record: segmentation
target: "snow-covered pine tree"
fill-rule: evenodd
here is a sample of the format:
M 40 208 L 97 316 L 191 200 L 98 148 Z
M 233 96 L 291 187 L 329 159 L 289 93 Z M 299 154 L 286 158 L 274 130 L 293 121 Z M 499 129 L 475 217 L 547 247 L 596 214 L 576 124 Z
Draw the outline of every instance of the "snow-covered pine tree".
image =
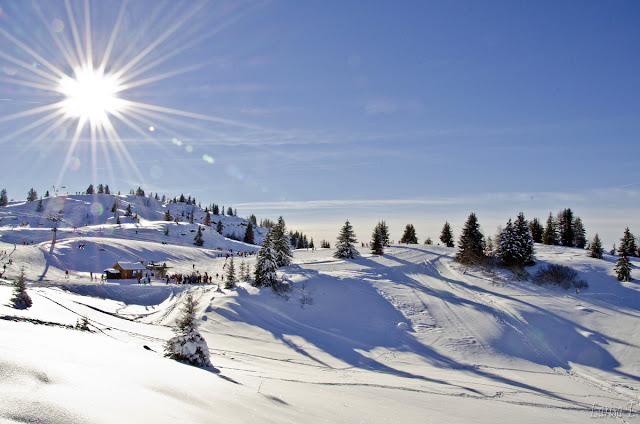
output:
M 379 222 L 374 229 L 372 235 L 371 246 L 371 250 L 372 254 L 379 255 L 384 255 L 384 245 L 382 239 L 383 239 L 381 225 L 382 222 Z
M 352 259 L 356 258 L 360 256 L 360 254 L 357 250 L 354 245 L 357 241 L 356 236 L 351 225 L 349 221 L 347 220 L 341 230 L 336 242 L 336 252 L 334 253 L 334 257 L 339 258 Z
M 282 216 L 280 216 L 277 223 L 272 230 L 272 237 L 275 253 L 276 251 L 276 262 L 279 267 L 290 265 L 292 260 L 291 243 L 286 231 L 285 222 Z
M 247 225 L 247 226 L 244 237 L 243 242 L 250 244 L 255 244 L 254 235 L 253 225 L 251 221 L 249 221 Z
M 99 184 L 97 188 L 97 193 L 100 194 L 104 194 L 104 186 L 103 184 Z
M 638 255 L 638 248 L 636 242 L 635 237 L 630 231 L 628 226 L 624 232 L 622 239 L 617 251 L 620 256 L 625 256 L 632 257 Z
M 573 222 L 573 231 L 574 239 L 573 243 L 575 247 L 579 248 L 584 249 L 587 243 L 586 234 L 581 218 L 576 217 Z
M 232 255 L 229 262 L 227 265 L 227 273 L 225 279 L 225 289 L 232 289 L 236 287 L 237 281 L 236 272 L 234 262 L 234 258 Z
M 411 224 L 407 224 L 404 231 L 402 238 L 400 239 L 400 243 L 415 244 L 419 243 L 416 234 L 415 227 Z
M 621 255 L 618 260 L 615 267 L 616 276 L 619 281 L 624 281 L 628 282 L 633 280 L 631 276 L 631 264 L 629 258 L 625 255 Z
M 8 198 L 6 189 L 2 189 L 1 191 L 0 189 L 0 206 L 6 206 L 8 203 Z
M 163 221 L 165 221 L 169 222 L 173 220 L 173 218 L 171 214 L 169 209 L 167 209 L 164 214 L 163 219 Z
M 525 218 L 524 214 L 520 212 L 514 224 L 515 234 L 520 244 L 519 251 L 520 260 L 518 265 L 525 266 L 529 266 L 535 264 L 536 261 L 534 253 L 534 241 L 530 229 L 529 223 Z
M 458 244 L 458 251 L 453 259 L 465 265 L 480 265 L 486 261 L 486 257 L 484 253 L 485 248 L 484 237 L 480 231 L 479 227 L 480 227 L 475 213 L 471 213 L 463 228 Z
M 238 268 L 238 280 L 241 281 L 246 281 L 245 277 L 244 279 L 245 274 L 245 270 L 246 264 L 244 260 L 243 258 Z
M 194 242 L 193 244 L 197 246 L 202 246 L 204 243 L 204 241 L 201 227 L 198 224 L 198 227 L 196 235 L 194 237 Z
M 221 220 L 219 220 L 216 225 L 216 231 L 220 234 L 222 235 L 223 228 L 223 224 L 222 224 Z
M 558 236 L 555 222 L 551 213 L 550 213 L 546 223 L 546 226 L 543 233 L 542 239 L 542 243 L 546 245 L 557 245 L 559 244 L 558 240 Z
M 495 255 L 503 265 L 508 266 L 517 265 L 518 261 L 518 244 L 515 233 L 514 226 L 511 219 L 509 219 L 506 226 L 500 233 L 498 240 L 498 244 L 495 253 Z
M 447 247 L 454 247 L 454 237 L 449 223 L 447 222 L 446 221 L 442 229 L 440 237 L 441 242 Z
M 14 307 L 18 309 L 24 309 L 28 308 L 32 306 L 32 301 L 26 290 L 26 279 L 24 273 L 24 267 L 22 267 L 20 274 L 13 282 L 14 292 L 11 301 Z
M 124 216 L 129 217 L 133 215 L 133 211 L 132 210 L 131 205 L 129 202 L 126 207 Z
M 44 199 L 40 198 L 38 203 L 37 206 L 36 211 L 38 212 L 42 212 L 44 209 L 43 204 L 43 200 Z
M 533 219 L 530 223 L 530 229 L 534 243 L 542 243 L 544 231 L 544 228 L 540 222 L 538 218 L 533 218 Z
M 210 227 L 212 225 L 211 218 L 209 211 L 206 211 L 205 218 L 204 216 L 203 224 Z
M 198 330 L 198 323 L 196 317 L 196 311 L 199 303 L 194 299 L 192 294 L 188 292 L 182 311 L 182 315 L 176 322 L 176 326 L 173 330 L 176 335 L 165 343 L 164 350 L 164 356 L 181 362 L 200 367 L 211 367 L 208 345 Z
M 261 248 L 258 252 L 254 276 L 255 276 L 253 285 L 256 287 L 274 287 L 278 282 L 276 271 L 278 267 L 276 259 L 276 253 L 274 249 L 272 237 L 272 230 L 269 230 L 263 241 Z
M 604 249 L 603 249 L 601 241 L 597 233 L 596 234 L 592 242 L 591 243 L 589 250 L 590 250 L 590 257 L 594 258 L 603 259 L 603 255 Z

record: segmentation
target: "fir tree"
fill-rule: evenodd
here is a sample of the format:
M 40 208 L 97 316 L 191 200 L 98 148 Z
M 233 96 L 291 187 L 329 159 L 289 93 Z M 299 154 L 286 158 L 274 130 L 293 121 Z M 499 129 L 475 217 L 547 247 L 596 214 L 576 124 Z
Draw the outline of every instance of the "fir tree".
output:
M 132 204 L 128 203 L 126 209 L 125 208 L 125 213 L 124 215 L 128 217 L 132 216 L 133 214 L 132 210 L 131 205 Z
M 234 258 L 232 255 L 231 257 L 227 267 L 227 273 L 225 279 L 225 289 L 232 289 L 236 287 L 237 281 L 236 272 L 234 262 Z
M 248 281 L 244 278 L 245 274 L 245 269 L 246 265 L 244 259 L 243 259 L 240 264 L 239 266 L 238 275 L 238 279 L 241 281 Z
M 40 198 L 36 209 L 37 212 L 42 212 L 44 209 L 43 204 L 43 200 L 44 199 Z
M 587 243 L 586 234 L 584 227 L 580 218 L 576 217 L 573 222 L 574 246 L 578 248 L 584 249 Z
M 626 256 L 630 257 L 638 255 L 638 248 L 635 239 L 634 235 L 630 231 L 628 227 L 627 227 L 624 232 L 620 245 L 618 247 L 618 254 L 621 256 Z
M 99 184 L 97 188 L 98 195 L 99 194 L 103 194 L 104 192 L 104 186 L 103 184 Z
M 47 198 L 50 197 L 50 194 L 48 190 L 45 192 L 45 196 L 43 197 Z
M 165 225 L 164 230 L 164 234 L 165 236 L 169 236 L 169 225 Z
M 558 214 L 558 227 L 559 239 L 560 245 L 568 247 L 574 247 L 575 239 L 574 226 L 574 222 L 573 213 L 569 207 Z
M 211 218 L 209 211 L 207 211 L 204 219 L 203 224 L 210 227 L 212 225 Z
M 222 235 L 223 228 L 223 224 L 222 224 L 221 220 L 217 222 L 216 229 L 217 232 Z
M 119 225 L 121 224 L 121 220 L 120 220 L 118 212 L 115 213 L 116 217 L 116 224 Z
M 447 247 L 454 247 L 454 237 L 449 223 L 447 222 L 446 221 L 442 229 L 440 237 L 441 242 Z
M 194 237 L 194 242 L 193 244 L 197 246 L 202 246 L 204 243 L 204 241 L 201 227 L 199 225 L 198 228 L 196 235 Z
M 112 194 L 110 192 L 109 186 L 107 185 L 105 185 L 104 192 L 104 193 L 108 195 Z
M 93 184 L 90 184 L 86 191 L 86 194 L 91 195 L 95 194 L 95 192 Z
M 379 255 L 384 255 L 384 245 L 382 241 L 383 237 L 381 231 L 381 222 L 379 222 L 374 229 L 372 235 L 371 246 L 371 250 L 372 254 Z
M 334 253 L 334 257 L 339 258 L 353 259 L 358 257 L 361 255 L 357 250 L 354 245 L 357 241 L 356 236 L 351 225 L 349 221 L 347 220 L 341 230 L 336 242 L 336 252 Z
M 383 246 L 384 247 L 389 245 L 390 238 L 389 233 L 389 229 L 387 225 L 385 220 L 383 220 L 378 223 L 376 228 L 379 233 L 380 233 L 381 237 L 381 242 Z
M 255 243 L 253 225 L 251 221 L 249 221 L 247 225 L 247 226 L 244 237 L 243 242 L 250 244 L 254 244 Z
M 551 213 L 550 214 L 546 224 L 542 238 L 542 243 L 546 245 L 558 245 L 558 237 L 557 232 L 556 225 Z
M 533 265 L 535 261 L 533 252 L 534 248 L 534 244 L 529 225 L 524 216 L 521 212 L 514 224 L 510 219 L 505 227 L 500 234 L 495 254 L 505 266 L 520 266 Z
M 400 243 L 414 244 L 418 244 L 418 240 L 416 234 L 415 227 L 411 224 L 407 224 L 404 231 L 402 238 L 400 239 Z
M 199 303 L 194 299 L 192 294 L 188 293 L 186 298 L 181 317 L 176 322 L 176 326 L 173 330 L 176 335 L 165 343 L 164 350 L 164 356 L 182 362 L 200 367 L 211 367 L 208 345 L 198 330 L 198 323 L 196 317 L 196 311 Z
M 627 282 L 633 280 L 631 276 L 631 265 L 630 261 L 626 255 L 621 255 L 618 260 L 615 269 L 616 275 L 618 280 Z
M 27 197 L 27 201 L 35 201 L 38 197 L 36 190 L 35 190 L 32 188 L 31 188 L 28 193 Z
M 0 206 L 6 206 L 8 203 L 8 198 L 6 189 L 2 189 L 0 192 Z
M 286 266 L 290 265 L 292 258 L 291 247 L 290 240 L 286 233 L 286 229 L 284 220 L 282 216 L 280 216 L 277 223 L 272 230 L 272 237 L 275 253 L 276 251 L 276 259 L 278 267 Z
M 163 219 L 163 221 L 165 221 L 169 222 L 173 220 L 173 218 L 171 214 L 169 209 L 167 209 L 164 214 Z
M 463 228 L 458 244 L 458 251 L 453 259 L 465 265 L 478 265 L 483 263 L 486 259 L 484 252 L 485 246 L 484 237 L 480 231 L 480 227 L 475 213 L 471 213 Z
M 20 274 L 13 282 L 14 291 L 13 296 L 11 299 L 14 308 L 20 309 L 24 309 L 28 308 L 32 306 L 32 301 L 26 290 L 26 279 L 24 273 L 24 267 L 22 267 Z
M 308 247 L 311 249 L 315 249 L 315 247 L 313 237 L 311 237 L 310 242 Z
M 320 246 L 321 248 L 326 249 L 330 249 L 330 242 L 326 241 L 327 240 L 322 240 Z
M 263 241 L 261 248 L 257 254 L 257 259 L 255 269 L 255 276 L 253 285 L 256 287 L 274 287 L 278 282 L 276 271 L 278 267 L 272 237 L 272 230 L 269 230 Z
M 533 218 L 533 219 L 530 223 L 530 229 L 534 243 L 542 243 L 543 240 L 544 228 L 540 222 L 538 218 Z
M 114 205 L 113 203 L 111 210 L 112 214 L 114 212 L 116 212 L 117 208 L 117 201 L 114 201 Z
M 599 259 L 603 259 L 603 252 L 604 252 L 601 241 L 597 233 L 596 234 L 592 242 L 591 243 L 589 250 L 590 250 L 590 257 Z

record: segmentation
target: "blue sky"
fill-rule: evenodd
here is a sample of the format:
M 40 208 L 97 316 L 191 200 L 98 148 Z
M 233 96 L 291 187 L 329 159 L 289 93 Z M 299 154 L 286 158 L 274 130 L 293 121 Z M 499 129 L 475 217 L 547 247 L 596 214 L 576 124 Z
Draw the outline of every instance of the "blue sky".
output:
M 85 190 L 89 183 L 104 183 L 124 192 L 136 187 L 172 196 L 187 193 L 202 201 L 235 206 L 241 215 L 275 218 L 283 214 L 290 228 L 333 242 L 343 221 L 350 218 L 361 240 L 367 241 L 377 220 L 386 219 L 396 240 L 407 223 L 414 223 L 421 241 L 428 236 L 436 240 L 445 219 L 452 223 L 456 235 L 470 212 L 475 211 L 486 235 L 521 211 L 540 220 L 569 206 L 583 219 L 590 239 L 598 231 L 608 245 L 618 240 L 626 226 L 639 234 L 640 174 L 638 165 L 640 118 L 640 4 L 633 1 L 405 1 L 370 1 L 168 2 L 146 1 L 86 3 L 70 0 L 68 11 L 64 2 L 0 1 L 0 146 L 2 169 L 0 188 L 6 188 L 10 198 L 24 199 L 30 186 L 42 193 L 57 184 L 72 192 Z M 125 121 L 110 117 L 120 140 L 94 140 L 86 127 L 74 143 L 75 118 L 32 125 L 50 112 L 13 118 L 16 114 L 64 100 L 65 94 L 56 91 L 54 68 L 73 77 L 72 55 L 88 57 L 85 35 L 90 33 L 91 55 L 97 64 L 113 40 L 105 71 L 121 71 L 139 85 L 119 91 L 118 97 L 155 107 L 122 111 Z

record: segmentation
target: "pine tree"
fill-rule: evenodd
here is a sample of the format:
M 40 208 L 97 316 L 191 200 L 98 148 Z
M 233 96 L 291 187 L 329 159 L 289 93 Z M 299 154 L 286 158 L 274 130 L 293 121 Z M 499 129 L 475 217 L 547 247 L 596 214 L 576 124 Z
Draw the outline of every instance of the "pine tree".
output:
M 133 214 L 130 202 L 125 209 L 125 213 L 124 215 L 128 217 L 132 216 Z
M 223 228 L 223 224 L 222 224 L 221 220 L 217 222 L 216 229 L 217 232 L 222 235 Z
M 207 211 L 205 217 L 203 221 L 203 224 L 210 227 L 212 225 L 211 218 L 209 211 Z
M 27 201 L 35 201 L 38 197 L 36 190 L 35 190 L 32 188 L 31 188 L 28 193 L 27 197 Z
M 121 220 L 120 220 L 118 212 L 116 212 L 116 224 L 119 225 L 121 224 Z
M 253 225 L 251 221 L 249 221 L 247 225 L 247 226 L 244 237 L 243 242 L 250 244 L 254 244 L 255 243 Z
M 114 212 L 116 212 L 117 208 L 117 201 L 114 201 L 114 205 L 113 203 L 111 210 L 112 214 Z
M 90 184 L 86 191 L 86 194 L 91 195 L 95 194 L 95 192 L 93 184 Z
M 13 283 L 14 291 L 13 296 L 11 299 L 14 308 L 20 309 L 24 309 L 28 308 L 32 306 L 32 301 L 30 297 L 26 291 L 26 279 L 24 273 L 24 267 L 22 267 L 20 275 L 15 279 Z
M 418 244 L 418 240 L 416 234 L 415 227 L 411 224 L 407 224 L 404 231 L 402 238 L 400 239 L 400 243 L 414 244 Z
M 311 249 L 315 249 L 315 247 L 313 237 L 311 237 L 310 242 L 308 247 Z
M 243 259 L 240 264 L 239 266 L 238 275 L 238 280 L 241 281 L 246 281 L 245 277 L 244 279 L 245 273 L 245 269 L 246 265 L 244 259 Z
M 225 279 L 225 289 L 232 289 L 236 287 L 237 281 L 236 272 L 234 262 L 234 258 L 232 255 L 231 257 L 227 267 L 227 273 Z
M 534 254 L 534 241 L 530 230 L 530 226 L 523 213 L 520 212 L 514 224 L 515 233 L 520 243 L 520 257 L 521 257 L 519 265 L 528 266 L 535 264 L 536 260 Z
M 169 236 L 169 225 L 165 225 L 164 230 L 164 234 L 165 236 Z
M 171 214 L 169 209 L 167 209 L 163 217 L 163 221 L 165 221 L 169 222 L 173 220 L 173 218 Z
M 587 242 L 585 229 L 580 218 L 576 217 L 573 222 L 573 229 L 574 239 L 573 243 L 575 247 L 583 249 L 585 248 Z
M 192 294 L 188 293 L 186 298 L 181 317 L 176 322 L 176 326 L 173 330 L 176 335 L 166 342 L 164 348 L 164 356 L 181 362 L 200 367 L 211 367 L 208 345 L 198 330 L 198 323 L 196 317 L 196 311 L 199 303 L 194 299 Z
M 37 212 L 42 212 L 44 209 L 43 204 L 43 200 L 44 199 L 40 198 L 36 209 Z
M 274 287 L 278 282 L 276 271 L 278 267 L 272 237 L 272 230 L 269 230 L 263 241 L 261 248 L 257 254 L 257 259 L 255 269 L 255 276 L 253 285 L 256 287 Z
M 621 255 L 618 260 L 615 269 L 616 275 L 618 280 L 627 282 L 633 280 L 631 276 L 631 265 L 630 261 L 626 255 Z
M 603 249 L 601 241 L 597 233 L 596 234 L 590 246 L 590 257 L 594 258 L 603 259 L 603 255 L 604 249 Z
M 103 184 L 99 184 L 97 188 L 97 193 L 99 194 L 103 194 L 104 192 L 104 186 Z
M 199 225 L 198 228 L 196 235 L 194 237 L 194 242 L 193 244 L 197 246 L 202 246 L 204 243 L 204 241 L 201 227 Z
M 381 222 L 379 222 L 374 229 L 372 235 L 371 246 L 371 250 L 372 254 L 379 255 L 384 255 L 384 245 L 382 241 L 383 238 L 381 230 Z
M 8 203 L 8 198 L 6 189 L 2 189 L 0 192 L 0 206 L 6 206 Z
M 330 242 L 326 241 L 327 240 L 322 240 L 320 246 L 321 248 L 326 249 L 330 249 Z
M 458 244 L 458 251 L 453 259 L 465 265 L 478 265 L 484 263 L 486 259 L 484 252 L 485 246 L 484 237 L 480 231 L 480 227 L 475 213 L 471 213 L 463 228 Z
M 574 222 L 573 213 L 569 207 L 558 214 L 557 223 L 558 221 L 558 229 L 560 245 L 568 247 L 574 247 L 575 237 L 574 228 L 573 226 Z
M 383 247 L 388 246 L 390 241 L 389 230 L 385 220 L 381 220 L 377 225 L 377 230 L 380 234 L 381 236 L 381 242 L 383 246 Z
M 634 235 L 630 231 L 628 227 L 627 227 L 624 232 L 620 245 L 618 247 L 618 254 L 621 256 L 626 256 L 630 257 L 638 255 L 638 248 L 635 239 Z
M 286 233 L 286 229 L 284 220 L 282 216 L 280 216 L 277 223 L 272 230 L 272 237 L 275 253 L 276 251 L 276 260 L 278 267 L 286 266 L 290 265 L 292 260 L 291 245 L 290 240 Z
M 454 237 L 449 223 L 447 222 L 446 221 L 442 229 L 440 237 L 441 242 L 447 247 L 454 247 Z
M 500 259 L 503 264 L 509 266 L 525 266 L 535 264 L 534 249 L 534 244 L 529 225 L 525 218 L 523 213 L 519 213 L 517 220 L 513 224 L 511 218 L 500 234 L 496 251 L 495 256 Z
M 558 245 L 558 236 L 555 222 L 550 212 L 542 238 L 542 243 L 546 245 Z
M 110 192 L 109 186 L 107 185 L 105 185 L 104 192 L 104 193 L 108 195 L 112 194 Z
M 337 239 L 336 246 L 336 252 L 334 253 L 334 257 L 339 258 L 353 259 L 359 257 L 360 253 L 356 249 L 354 245 L 357 241 L 356 236 L 351 225 L 349 221 L 347 220 L 342 228 L 340 233 Z
M 530 223 L 530 229 L 534 243 L 542 243 L 543 239 L 544 229 L 538 218 L 534 218 Z

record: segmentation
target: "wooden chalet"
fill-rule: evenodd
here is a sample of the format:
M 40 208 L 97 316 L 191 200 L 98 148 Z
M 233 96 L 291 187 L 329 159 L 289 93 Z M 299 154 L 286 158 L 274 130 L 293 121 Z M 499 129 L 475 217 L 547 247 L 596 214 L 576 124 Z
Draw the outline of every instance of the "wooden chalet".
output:
M 133 262 L 122 262 L 118 261 L 112 268 L 104 270 L 107 279 L 132 279 L 143 278 L 147 269 L 141 262 L 131 263 Z

